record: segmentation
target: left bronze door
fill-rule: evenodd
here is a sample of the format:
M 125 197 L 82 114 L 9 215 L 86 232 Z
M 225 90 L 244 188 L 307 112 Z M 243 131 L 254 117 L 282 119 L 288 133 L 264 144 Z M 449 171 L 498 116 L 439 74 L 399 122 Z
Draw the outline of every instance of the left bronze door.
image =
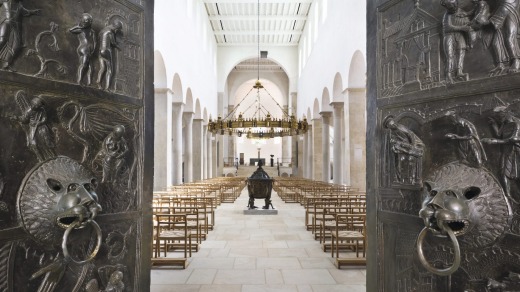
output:
M 153 145 L 144 141 L 153 141 L 153 44 L 153 0 L 82 0 L 78 1 L 56 0 L 51 2 L 30 0 L 7 0 L 0 3 L 0 291 L 148 291 L 152 232 L 151 208 Z

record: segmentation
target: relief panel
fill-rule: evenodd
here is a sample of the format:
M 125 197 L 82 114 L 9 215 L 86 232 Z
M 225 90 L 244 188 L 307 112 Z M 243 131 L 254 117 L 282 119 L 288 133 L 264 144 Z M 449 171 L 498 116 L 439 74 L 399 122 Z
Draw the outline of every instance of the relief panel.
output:
M 146 291 L 149 287 L 149 257 L 151 244 L 140 239 L 151 237 L 151 223 L 142 218 L 151 200 L 150 170 L 151 165 L 145 157 L 146 146 L 144 142 L 151 134 L 151 113 L 144 109 L 153 109 L 153 101 L 144 97 L 153 95 L 153 67 L 144 68 L 145 59 L 152 63 L 153 47 L 144 48 L 145 39 L 153 43 L 153 1 L 100 0 L 88 1 L 33 1 L 7 0 L 0 3 L 0 146 L 0 291 Z

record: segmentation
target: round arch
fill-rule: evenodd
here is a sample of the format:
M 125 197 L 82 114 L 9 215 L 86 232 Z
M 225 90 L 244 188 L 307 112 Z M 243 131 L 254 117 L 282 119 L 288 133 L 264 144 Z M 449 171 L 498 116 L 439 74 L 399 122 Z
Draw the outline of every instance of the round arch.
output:
M 167 74 L 164 60 L 162 54 L 157 50 L 155 51 L 154 52 L 154 87 L 157 88 L 167 88 Z
M 200 101 L 198 97 L 195 102 L 195 114 L 194 118 L 197 119 L 202 119 L 202 114 L 200 102 Z
M 357 50 L 353 55 L 351 61 L 349 70 L 348 83 L 349 88 L 366 88 L 366 69 L 365 58 L 361 51 Z
M 191 88 L 188 87 L 186 94 L 186 98 L 184 108 L 184 112 L 192 112 L 194 111 L 193 106 L 193 97 L 192 93 Z
M 330 95 L 329 91 L 327 87 L 326 86 L 323 90 L 322 95 L 322 100 L 321 105 L 322 111 L 326 112 L 330 112 L 332 111 L 332 107 L 330 105 L 331 101 L 330 99 Z
M 319 119 L 321 117 L 320 114 L 320 104 L 317 98 L 314 99 L 313 108 L 313 113 L 312 118 L 315 119 Z
M 342 96 L 343 88 L 343 83 L 341 74 L 338 71 L 335 75 L 333 85 L 333 97 L 332 97 L 334 102 L 343 102 L 343 94 Z
M 172 86 L 173 96 L 176 102 L 183 102 L 183 92 L 181 79 L 177 72 L 176 74 L 175 72 L 173 79 Z

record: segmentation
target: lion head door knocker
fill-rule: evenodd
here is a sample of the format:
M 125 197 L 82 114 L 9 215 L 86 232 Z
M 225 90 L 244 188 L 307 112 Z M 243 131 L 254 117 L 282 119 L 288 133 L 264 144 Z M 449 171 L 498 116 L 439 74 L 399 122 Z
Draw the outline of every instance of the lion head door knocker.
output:
M 44 291 L 53 291 L 63 276 L 68 264 L 83 265 L 93 260 L 98 253 L 102 240 L 101 229 L 94 219 L 101 210 L 95 190 L 97 183 L 96 179 L 92 173 L 76 161 L 67 157 L 59 156 L 36 165 L 26 176 L 19 190 L 18 197 L 19 217 L 23 226 L 32 239 L 47 250 L 58 254 L 53 263 L 37 271 L 32 275 L 31 280 L 45 275 L 40 285 L 40 290 L 47 286 L 52 288 Z
M 468 251 L 479 251 L 494 244 L 505 231 L 508 224 L 508 219 L 511 215 L 511 208 L 499 183 L 486 168 L 473 168 L 459 162 L 453 162 L 440 167 L 424 184 L 424 188 L 427 194 L 423 202 L 423 206 L 419 213 L 425 224 L 417 239 L 417 249 L 419 260 L 424 267 L 430 272 L 438 275 L 445 276 L 452 274 L 461 266 L 461 259 L 465 258 L 464 253 Z M 430 246 L 434 248 L 447 245 L 446 238 L 451 242 L 452 247 L 440 249 L 453 254 L 447 257 L 454 259 L 451 264 L 446 261 L 436 263 L 432 265 L 426 258 L 423 248 L 424 242 L 429 232 L 439 239 L 431 238 Z

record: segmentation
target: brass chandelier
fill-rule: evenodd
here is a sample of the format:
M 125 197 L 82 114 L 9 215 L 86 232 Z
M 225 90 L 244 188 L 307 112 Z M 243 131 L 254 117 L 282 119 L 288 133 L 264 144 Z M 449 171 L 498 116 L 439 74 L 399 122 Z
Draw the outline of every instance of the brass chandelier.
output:
M 260 41 L 260 28 L 259 24 L 260 12 L 260 5 L 258 0 L 257 14 L 258 12 L 258 21 L 257 25 L 258 29 L 257 40 L 258 47 L 257 48 L 258 53 L 257 62 L 257 79 L 254 86 L 250 90 L 226 117 L 222 118 L 219 116 L 216 121 L 210 119 L 208 125 L 208 129 L 212 134 L 229 135 L 235 135 L 241 138 L 244 134 L 248 139 L 269 139 L 269 138 L 290 136 L 302 134 L 308 132 L 308 124 L 307 119 L 297 120 L 294 115 L 289 115 L 279 104 L 261 83 L 259 79 L 260 55 L 260 51 L 259 47 Z M 261 94 L 261 90 L 273 100 L 283 113 L 281 118 L 273 117 L 268 109 L 260 103 Z M 256 102 L 250 105 L 245 111 L 240 113 L 236 116 L 238 108 L 254 89 L 256 89 Z M 254 104 L 257 104 L 256 111 L 252 114 L 253 118 L 244 118 L 243 115 L 251 109 Z

